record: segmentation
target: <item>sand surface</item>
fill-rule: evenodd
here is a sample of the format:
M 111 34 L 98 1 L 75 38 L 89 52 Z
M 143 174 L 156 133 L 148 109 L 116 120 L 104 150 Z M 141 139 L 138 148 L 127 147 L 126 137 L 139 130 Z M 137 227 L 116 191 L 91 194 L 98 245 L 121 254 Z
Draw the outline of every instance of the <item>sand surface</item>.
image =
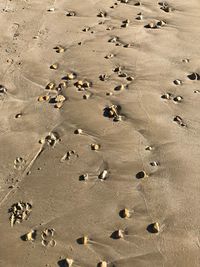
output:
M 105 266 L 112 267 L 195 267 L 200 266 L 200 215 L 199 211 L 200 193 L 199 135 L 200 131 L 199 103 L 200 99 L 200 65 L 199 48 L 200 4 L 199 0 L 178 0 L 160 4 L 154 0 L 145 0 L 141 3 L 134 0 L 125 1 L 101 0 L 0 0 L 1 27 L 0 44 L 1 48 L 0 67 L 0 119 L 1 123 L 0 134 L 1 151 L 0 158 L 0 267 L 64 267 L 69 266 L 80 267 Z

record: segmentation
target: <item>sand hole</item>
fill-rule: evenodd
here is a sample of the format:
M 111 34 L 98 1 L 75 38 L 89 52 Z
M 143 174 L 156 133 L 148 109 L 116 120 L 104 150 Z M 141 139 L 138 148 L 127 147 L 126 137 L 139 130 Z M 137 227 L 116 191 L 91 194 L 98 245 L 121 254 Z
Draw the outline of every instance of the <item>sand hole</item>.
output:
M 142 179 L 147 177 L 150 175 L 146 175 L 148 174 L 144 171 L 141 171 L 137 173 L 136 176 L 137 179 Z
M 190 80 L 200 80 L 200 75 L 198 73 L 194 72 L 190 74 L 187 76 Z

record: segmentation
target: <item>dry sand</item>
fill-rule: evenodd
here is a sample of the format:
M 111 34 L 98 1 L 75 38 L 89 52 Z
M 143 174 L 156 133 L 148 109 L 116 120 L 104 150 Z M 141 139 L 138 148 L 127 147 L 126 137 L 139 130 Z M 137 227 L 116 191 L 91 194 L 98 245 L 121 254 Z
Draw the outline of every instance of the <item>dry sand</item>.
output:
M 200 4 L 199 0 L 183 1 L 179 0 L 160 3 L 154 0 L 145 0 L 141 3 L 134 0 L 121 1 L 103 0 L 0 0 L 1 19 L 0 30 L 1 57 L 0 74 L 1 135 L 0 172 L 0 266 L 13 267 L 50 267 L 59 266 L 90 267 L 94 266 L 137 267 L 175 267 L 200 266 L 200 249 L 199 176 L 200 171 L 199 156 L 199 103 L 200 99 L 199 76 L 200 71 L 199 46 Z

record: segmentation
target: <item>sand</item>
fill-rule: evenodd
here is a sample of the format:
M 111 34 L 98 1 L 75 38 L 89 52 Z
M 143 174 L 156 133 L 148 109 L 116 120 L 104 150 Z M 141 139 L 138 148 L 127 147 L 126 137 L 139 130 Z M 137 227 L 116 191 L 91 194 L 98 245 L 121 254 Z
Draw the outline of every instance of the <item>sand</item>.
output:
M 200 167 L 199 160 L 199 112 L 200 90 L 199 86 L 200 72 L 199 45 L 200 41 L 199 30 L 200 21 L 199 12 L 200 4 L 199 0 L 183 1 L 179 0 L 159 3 L 154 0 L 135 1 L 89 0 L 52 1 L 48 0 L 2 0 L 0 4 L 1 19 L 0 30 L 1 57 L 0 74 L 1 135 L 0 172 L 0 266 L 13 267 L 64 267 L 68 266 L 83 267 L 101 266 L 130 267 L 175 267 L 199 266 L 200 262 L 199 249 L 200 245 L 199 180 Z

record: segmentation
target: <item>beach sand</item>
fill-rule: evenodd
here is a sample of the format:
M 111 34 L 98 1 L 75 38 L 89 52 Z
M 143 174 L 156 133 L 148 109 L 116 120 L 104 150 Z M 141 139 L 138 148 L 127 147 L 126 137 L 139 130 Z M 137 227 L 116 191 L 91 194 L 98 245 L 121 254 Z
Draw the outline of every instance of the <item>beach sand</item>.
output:
M 69 266 L 80 267 L 105 266 L 112 267 L 196 267 L 200 265 L 199 194 L 200 184 L 199 143 L 200 121 L 199 117 L 200 83 L 199 31 L 200 19 L 199 12 L 200 4 L 199 0 L 159 2 L 154 0 L 135 1 L 91 0 L 54 0 L 2 0 L 0 4 L 1 21 L 0 28 L 1 59 L 0 70 L 0 93 L 1 119 L 0 140 L 1 145 L 0 162 L 0 266 L 13 267 L 64 267 Z

